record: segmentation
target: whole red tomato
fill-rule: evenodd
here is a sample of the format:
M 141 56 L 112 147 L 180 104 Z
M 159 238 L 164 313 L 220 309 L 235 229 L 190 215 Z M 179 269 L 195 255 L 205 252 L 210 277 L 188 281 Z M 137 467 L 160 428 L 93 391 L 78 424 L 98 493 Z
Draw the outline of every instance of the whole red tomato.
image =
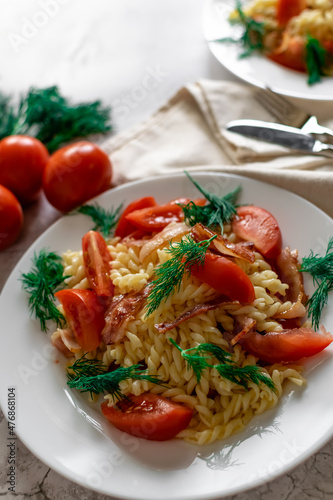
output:
M 23 224 L 23 212 L 20 203 L 13 193 L 4 186 L 0 185 L 0 251 L 11 245 L 18 237 L 21 231 Z
M 111 184 L 112 174 L 112 166 L 107 154 L 96 145 L 87 141 L 81 141 L 57 150 L 50 158 L 45 168 L 43 178 L 43 188 L 48 201 L 56 208 L 61 211 L 66 212 L 71 210 L 85 202 L 109 188 Z
M 22 204 L 26 204 L 35 200 L 42 186 L 42 177 L 45 166 L 49 158 L 49 154 L 45 146 L 37 139 L 27 136 L 14 135 L 5 138 L 0 141 L 0 183 L 12 191 Z

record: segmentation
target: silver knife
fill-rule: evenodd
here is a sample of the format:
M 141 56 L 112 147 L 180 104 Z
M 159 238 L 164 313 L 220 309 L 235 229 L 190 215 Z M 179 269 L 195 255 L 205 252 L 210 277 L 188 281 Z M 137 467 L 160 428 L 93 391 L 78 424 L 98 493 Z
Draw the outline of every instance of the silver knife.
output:
M 279 145 L 309 154 L 319 155 L 324 157 L 333 158 L 333 146 L 322 142 L 316 139 L 310 135 L 297 128 L 258 120 L 249 120 L 241 119 L 229 122 L 226 126 L 226 130 L 233 132 L 252 138 Z

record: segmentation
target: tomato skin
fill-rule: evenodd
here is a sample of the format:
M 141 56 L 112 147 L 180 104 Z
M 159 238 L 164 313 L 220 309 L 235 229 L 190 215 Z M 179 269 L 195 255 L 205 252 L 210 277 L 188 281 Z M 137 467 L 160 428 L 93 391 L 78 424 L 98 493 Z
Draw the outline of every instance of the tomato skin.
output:
M 286 37 L 280 48 L 276 49 L 274 52 L 270 53 L 267 57 L 271 60 L 281 65 L 294 70 L 302 72 L 306 72 L 305 52 L 305 48 L 304 41 L 299 37 Z
M 105 324 L 104 317 L 104 306 L 100 303 L 96 294 L 92 290 L 72 289 L 64 289 L 55 293 L 55 295 L 63 306 L 66 318 L 74 333 L 77 342 L 86 353 L 97 348 L 101 341 L 101 332 Z
M 278 0 L 276 10 L 277 21 L 280 26 L 285 26 L 289 21 L 292 17 L 297 16 L 306 8 L 306 0 Z
M 329 332 L 317 333 L 310 328 L 296 328 L 289 330 L 284 330 L 281 332 L 268 332 L 264 336 L 252 330 L 246 333 L 242 338 L 238 339 L 238 343 L 249 353 L 262 360 L 270 363 L 287 362 L 292 362 L 297 361 L 305 357 L 309 357 L 320 352 L 328 346 L 333 341 L 333 337 Z
M 140 229 L 151 231 L 160 231 L 166 227 L 171 222 L 178 222 L 183 221 L 184 217 L 182 209 L 174 203 L 170 203 L 163 205 L 159 205 L 149 208 L 144 208 L 140 210 L 135 210 L 126 216 L 126 220 L 130 221 L 135 226 Z
M 96 231 L 90 231 L 82 237 L 82 247 L 85 272 L 90 286 L 98 296 L 106 298 L 107 297 L 113 297 L 114 293 L 114 286 L 110 277 L 111 263 L 111 256 L 106 243 L 104 239 L 100 233 Z
M 87 141 L 80 141 L 57 150 L 50 158 L 45 168 L 43 178 L 43 188 L 48 201 L 57 209 L 66 213 L 111 187 L 112 171 L 112 167 L 108 155 L 96 145 Z
M 22 230 L 24 218 L 22 208 L 18 200 L 12 192 L 4 186 L 0 185 L 0 251 L 8 247 L 16 241 Z
M 232 300 L 236 300 L 242 303 L 247 304 L 252 303 L 255 299 L 255 293 L 254 288 L 249 278 L 242 269 L 233 262 L 227 258 L 210 253 L 206 253 L 204 264 L 203 266 L 193 267 L 191 269 L 191 274 L 197 278 L 210 286 L 214 289 Z
M 127 219 L 127 215 L 134 211 L 139 210 L 145 208 L 152 207 L 157 205 L 154 197 L 144 197 L 134 201 L 127 206 L 123 212 L 120 218 L 115 231 L 115 236 L 123 238 L 127 236 L 136 231 L 137 227 L 128 220 Z
M 36 199 L 42 187 L 42 182 L 43 172 L 49 158 L 49 154 L 45 146 L 39 140 L 32 137 L 20 135 L 14 135 L 5 138 L 0 141 L 0 183 L 9 189 L 18 199 L 23 204 L 28 204 Z
M 150 393 L 145 393 L 139 396 L 129 395 L 130 401 L 123 401 L 118 403 L 119 409 L 107 406 L 107 402 L 102 403 L 101 408 L 104 415 L 114 426 L 123 431 L 135 436 L 149 440 L 160 441 L 164 441 L 175 437 L 179 432 L 187 427 L 191 420 L 193 413 L 192 409 L 180 403 L 177 403 L 158 395 Z
M 235 234 L 244 240 L 253 242 L 259 252 L 268 259 L 274 259 L 279 255 L 282 249 L 282 235 L 278 224 L 273 215 L 263 208 L 254 206 L 242 206 L 237 209 L 237 214 L 232 221 L 232 229 Z

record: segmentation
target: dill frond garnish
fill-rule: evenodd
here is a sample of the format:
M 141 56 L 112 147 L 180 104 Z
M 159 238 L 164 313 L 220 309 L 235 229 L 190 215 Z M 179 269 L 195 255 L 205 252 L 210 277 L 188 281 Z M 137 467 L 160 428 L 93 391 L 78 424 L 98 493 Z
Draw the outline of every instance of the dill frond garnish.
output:
M 162 264 L 157 266 L 155 270 L 156 279 L 153 280 L 150 285 L 150 291 L 147 299 L 146 310 L 146 317 L 158 308 L 162 301 L 167 299 L 174 290 L 180 287 L 181 282 L 185 274 L 190 274 L 190 269 L 194 266 L 202 266 L 204 262 L 206 252 L 210 243 L 217 235 L 215 235 L 211 238 L 197 243 L 192 239 L 190 235 L 186 235 L 181 241 L 173 244 L 171 242 L 165 252 L 171 254 L 171 258 Z
M 327 51 L 318 40 L 309 35 L 308 34 L 306 38 L 305 55 L 306 64 L 308 75 L 308 84 L 312 85 L 321 81 L 321 77 L 324 76 L 324 69 L 327 65 Z
M 69 387 L 78 389 L 81 392 L 89 392 L 91 395 L 96 394 L 107 393 L 111 395 L 114 401 L 117 400 L 119 401 L 127 397 L 122 392 L 119 385 L 121 381 L 129 379 L 144 380 L 154 384 L 163 385 L 165 383 L 156 377 L 148 375 L 147 370 L 143 368 L 138 364 L 127 367 L 120 367 L 113 371 L 99 374 L 92 376 L 82 374 L 82 375 L 69 380 L 67 383 Z
M 216 369 L 220 376 L 225 378 L 236 384 L 248 389 L 248 383 L 252 382 L 257 385 L 266 384 L 269 389 L 275 392 L 276 388 L 271 378 L 261 371 L 260 367 L 254 365 L 250 365 L 243 367 L 238 367 L 234 365 L 232 358 L 232 354 L 213 344 L 207 343 L 199 344 L 198 346 L 184 350 L 171 338 L 168 340 L 180 351 L 182 356 L 185 360 L 188 368 L 192 368 L 198 382 L 200 382 L 202 374 L 205 369 Z M 218 364 L 210 363 L 213 358 L 217 359 Z
M 79 378 L 83 376 L 88 377 L 93 377 L 101 374 L 107 372 L 107 367 L 102 361 L 95 359 L 90 359 L 86 358 L 86 352 L 82 357 L 76 360 L 72 365 L 68 366 L 66 370 L 67 372 L 67 377 L 69 381 L 72 381 Z
M 91 205 L 87 204 L 79 207 L 70 213 L 69 215 L 74 215 L 78 213 L 86 215 L 90 217 L 95 224 L 92 230 L 100 232 L 105 238 L 109 237 L 112 231 L 116 226 L 119 220 L 120 214 L 123 204 L 122 204 L 115 209 L 107 210 L 97 204 Z
M 253 365 L 249 365 L 242 367 L 236 367 L 232 365 L 223 364 L 219 364 L 214 366 L 214 367 L 222 377 L 227 379 L 234 383 L 242 386 L 246 389 L 248 389 L 248 383 L 251 382 L 255 383 L 256 385 L 265 384 L 268 388 L 274 392 L 276 392 L 276 388 L 274 383 L 271 378 L 262 372 L 260 367 Z
M 228 37 L 214 40 L 215 42 L 228 43 L 235 43 L 243 46 L 244 50 L 239 57 L 242 58 L 247 57 L 255 51 L 263 52 L 265 48 L 264 43 L 264 37 L 266 33 L 266 27 L 264 22 L 260 22 L 245 14 L 239 1 L 236 1 L 236 10 L 237 16 L 229 21 L 232 24 L 238 24 L 243 28 L 240 38 L 234 38 Z
M 10 105 L 10 98 L 5 96 L 1 95 L 0 100 L 1 121 L 0 128 L 0 139 L 9 135 L 20 134 L 33 136 L 42 141 L 51 153 L 70 140 L 85 137 L 91 134 L 100 133 L 105 133 L 111 130 L 110 115 L 110 109 L 103 107 L 100 101 L 73 105 L 64 97 L 60 93 L 57 86 L 39 89 L 33 87 L 21 99 L 17 109 Z
M 208 227 L 220 226 L 222 234 L 224 224 L 230 222 L 232 218 L 236 213 L 236 204 L 237 198 L 241 190 L 240 186 L 223 196 L 218 196 L 209 192 L 194 179 L 193 179 L 189 173 L 185 171 L 185 173 L 190 180 L 205 197 L 209 203 L 203 206 L 198 206 L 191 202 L 186 205 L 180 204 L 181 207 L 184 213 L 185 221 L 191 227 L 198 223 L 200 223 Z
M 322 312 L 328 300 L 328 293 L 333 290 L 333 237 L 331 237 L 328 243 L 325 255 L 321 256 L 314 254 L 311 250 L 309 256 L 303 258 L 301 263 L 300 272 L 308 272 L 312 277 L 314 285 L 318 287 L 316 290 L 307 302 L 309 315 L 311 319 L 313 327 L 317 330 L 318 329 Z
M 63 276 L 62 258 L 54 252 L 49 252 L 42 248 L 39 254 L 35 254 L 32 260 L 33 266 L 29 273 L 22 273 L 21 281 L 23 289 L 30 295 L 29 300 L 29 305 L 30 311 L 40 322 L 42 331 L 47 332 L 46 321 L 53 320 L 57 326 L 61 327 L 65 321 L 64 317 L 57 308 L 54 301 L 54 293 L 64 286 L 64 280 L 70 276 Z

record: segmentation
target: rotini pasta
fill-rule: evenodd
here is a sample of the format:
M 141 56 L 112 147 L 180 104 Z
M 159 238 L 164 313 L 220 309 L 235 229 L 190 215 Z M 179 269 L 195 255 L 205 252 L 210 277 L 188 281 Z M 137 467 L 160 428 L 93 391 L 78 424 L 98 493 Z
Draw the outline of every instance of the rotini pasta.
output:
M 291 303 L 281 301 L 289 286 L 281 281 L 259 252 L 255 252 L 254 262 L 250 263 L 235 259 L 239 266 L 245 271 L 254 287 L 255 299 L 250 305 L 229 302 L 216 309 L 199 314 L 166 333 L 158 333 L 154 324 L 174 320 L 185 310 L 215 298 L 217 293 L 208 285 L 191 276 L 187 276 L 180 285 L 151 315 L 147 316 L 143 308 L 128 322 L 123 339 L 119 342 L 106 345 L 102 342 L 97 351 L 88 355 L 102 361 L 108 367 L 112 365 L 128 367 L 142 362 L 152 374 L 164 381 L 165 385 L 155 385 L 145 380 L 128 379 L 120 382 L 120 389 L 126 395 L 132 394 L 136 396 L 148 391 L 184 404 L 194 410 L 190 425 L 176 436 L 201 445 L 225 438 L 243 429 L 254 415 L 258 415 L 277 405 L 285 382 L 289 381 L 299 386 L 305 383 L 300 366 L 276 364 L 260 368 L 275 383 L 275 392 L 265 385 L 250 382 L 246 388 L 221 376 L 215 368 L 204 370 L 199 382 L 192 368 L 188 367 L 179 350 L 168 339 L 174 339 L 182 349 L 191 349 L 203 343 L 210 343 L 229 351 L 231 345 L 221 332 L 232 332 L 237 318 L 245 316 L 255 320 L 259 331 L 278 331 L 283 328 L 274 318 L 276 314 L 291 307 Z M 109 241 L 108 246 L 112 262 L 111 278 L 115 288 L 115 296 L 134 292 L 141 292 L 153 277 L 156 266 L 167 261 L 170 257 L 165 248 L 159 248 L 147 259 L 140 261 L 140 247 L 123 244 L 117 237 Z M 66 281 L 70 287 L 87 288 L 82 252 L 69 251 L 64 254 L 64 273 L 72 276 Z M 233 361 L 237 367 L 257 365 L 257 359 L 244 351 L 237 343 L 233 350 Z M 85 353 L 81 350 L 74 355 L 77 360 Z M 113 397 L 105 395 L 110 405 L 114 405 Z

